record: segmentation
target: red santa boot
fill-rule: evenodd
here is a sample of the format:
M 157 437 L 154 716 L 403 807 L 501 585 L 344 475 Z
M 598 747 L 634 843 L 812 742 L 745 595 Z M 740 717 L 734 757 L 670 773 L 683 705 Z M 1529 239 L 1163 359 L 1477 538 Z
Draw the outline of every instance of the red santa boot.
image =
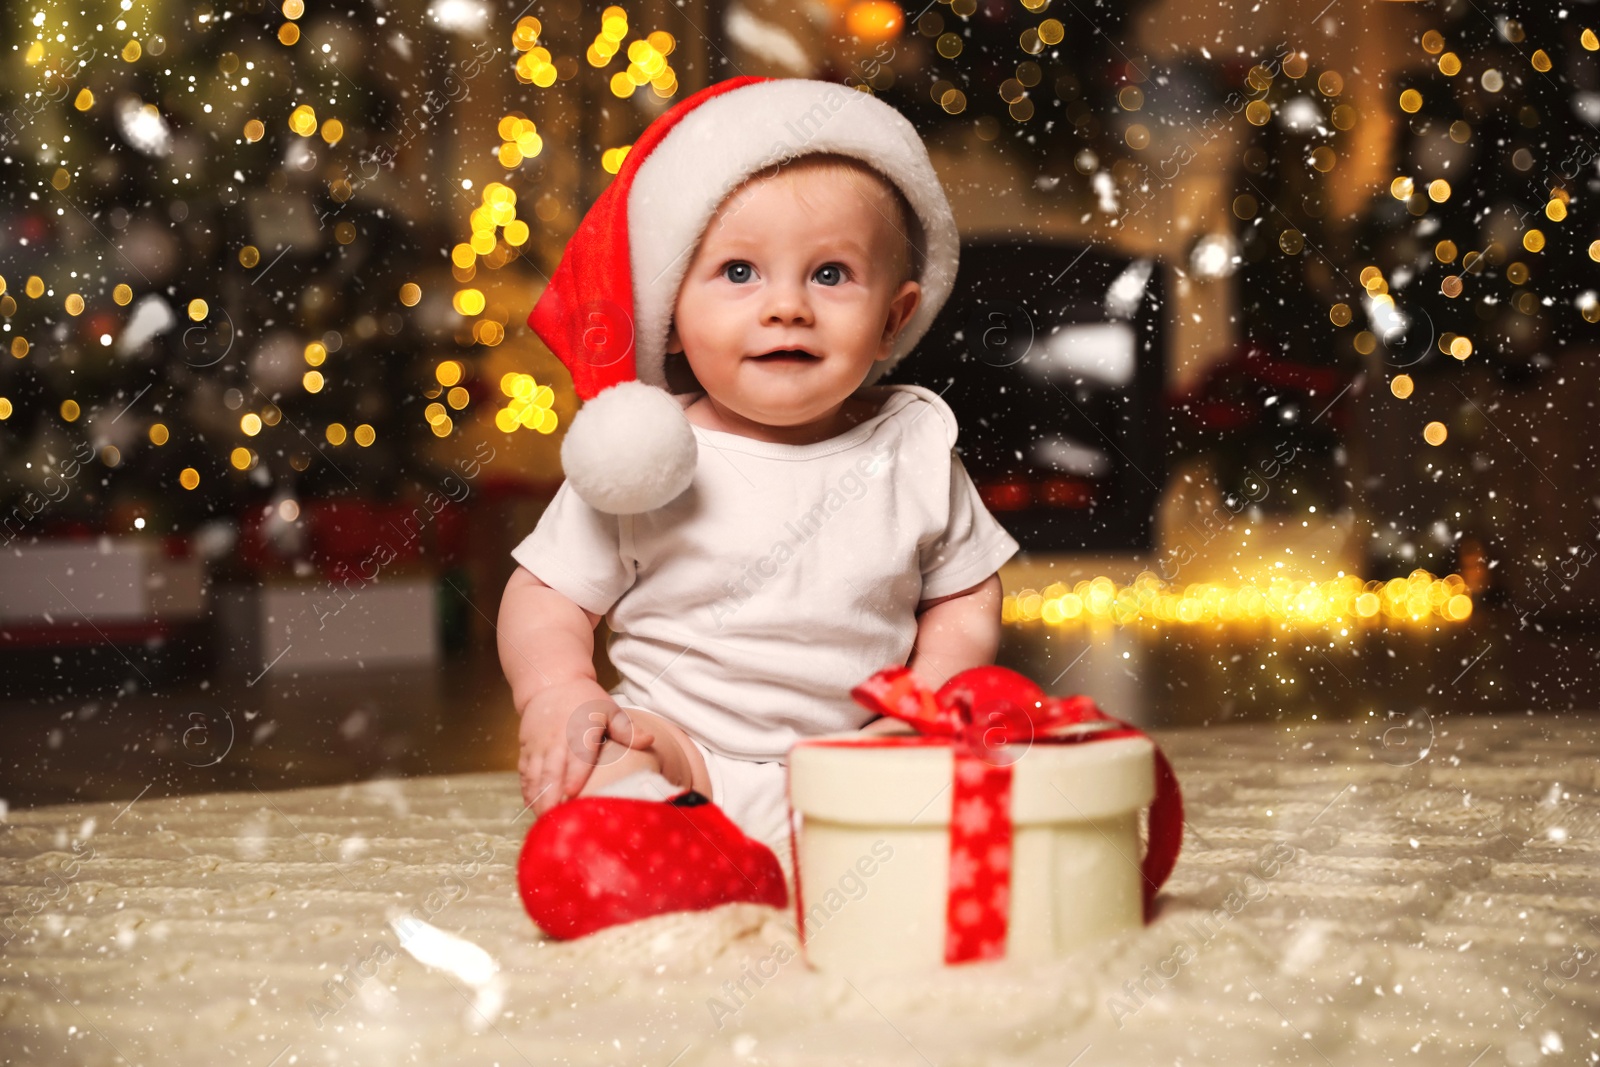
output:
M 607 927 L 674 911 L 701 910 L 732 902 L 754 902 L 781 908 L 788 906 L 787 885 L 773 850 L 743 833 L 719 807 L 697 791 L 684 790 L 664 801 L 616 795 L 591 795 L 570 799 L 552 808 L 533 822 L 517 864 L 520 895 L 531 918 L 549 937 L 574 939 Z

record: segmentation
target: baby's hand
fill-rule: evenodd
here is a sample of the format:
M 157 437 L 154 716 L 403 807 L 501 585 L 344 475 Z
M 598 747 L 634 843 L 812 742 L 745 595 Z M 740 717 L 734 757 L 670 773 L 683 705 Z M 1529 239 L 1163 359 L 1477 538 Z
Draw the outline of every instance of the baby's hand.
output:
M 580 793 L 594 769 L 607 736 L 630 747 L 646 747 L 655 740 L 647 731 L 637 727 L 609 696 L 584 699 L 574 707 L 575 693 L 563 686 L 553 686 L 541 691 L 523 711 L 519 733 L 519 772 L 524 802 L 539 816 L 557 804 Z
M 883 716 L 874 720 L 861 728 L 860 732 L 868 734 L 915 734 L 917 730 L 909 723 L 890 716 Z

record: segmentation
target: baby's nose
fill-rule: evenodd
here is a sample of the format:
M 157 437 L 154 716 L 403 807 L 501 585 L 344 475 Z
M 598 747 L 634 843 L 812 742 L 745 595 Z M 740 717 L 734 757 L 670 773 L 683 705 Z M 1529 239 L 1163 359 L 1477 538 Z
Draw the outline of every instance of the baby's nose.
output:
M 811 310 L 805 287 L 782 283 L 770 285 L 766 290 L 763 314 L 765 321 L 774 322 L 810 321 Z

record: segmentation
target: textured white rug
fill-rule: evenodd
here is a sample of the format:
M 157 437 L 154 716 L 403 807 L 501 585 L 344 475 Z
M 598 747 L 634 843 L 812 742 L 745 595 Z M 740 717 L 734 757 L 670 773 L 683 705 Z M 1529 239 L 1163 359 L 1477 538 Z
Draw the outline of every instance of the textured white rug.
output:
M 248 792 L 11 811 L 0 832 L 0 1063 L 55 1064 L 551 1064 L 954 1064 L 1438 1064 L 1450 1067 L 1600 1062 L 1600 748 L 1591 719 L 1442 720 L 1420 728 L 1384 747 L 1379 725 L 1240 726 L 1159 734 L 1184 784 L 1192 831 L 1152 926 L 1051 965 L 976 964 L 896 978 L 851 981 L 806 970 L 787 914 L 751 904 L 656 918 L 566 944 L 541 940 L 519 905 L 513 867 L 527 825 L 513 774 L 416 779 L 274 793 Z

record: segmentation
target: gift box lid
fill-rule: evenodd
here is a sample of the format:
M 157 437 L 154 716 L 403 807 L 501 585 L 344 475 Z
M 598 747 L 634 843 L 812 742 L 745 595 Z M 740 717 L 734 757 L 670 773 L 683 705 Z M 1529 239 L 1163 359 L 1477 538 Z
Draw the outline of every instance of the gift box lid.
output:
M 937 738 L 907 735 L 865 735 L 855 732 L 816 736 L 795 742 L 789 754 L 790 806 L 810 818 L 848 824 L 940 826 L 950 823 L 956 752 L 949 742 Z M 1037 739 L 1025 746 L 1002 746 L 987 761 L 996 764 L 1009 761 L 1013 773 L 1011 807 L 1013 824 L 1078 821 L 1128 813 L 1150 804 L 1155 794 L 1153 743 L 1143 736 L 1063 743 Z

